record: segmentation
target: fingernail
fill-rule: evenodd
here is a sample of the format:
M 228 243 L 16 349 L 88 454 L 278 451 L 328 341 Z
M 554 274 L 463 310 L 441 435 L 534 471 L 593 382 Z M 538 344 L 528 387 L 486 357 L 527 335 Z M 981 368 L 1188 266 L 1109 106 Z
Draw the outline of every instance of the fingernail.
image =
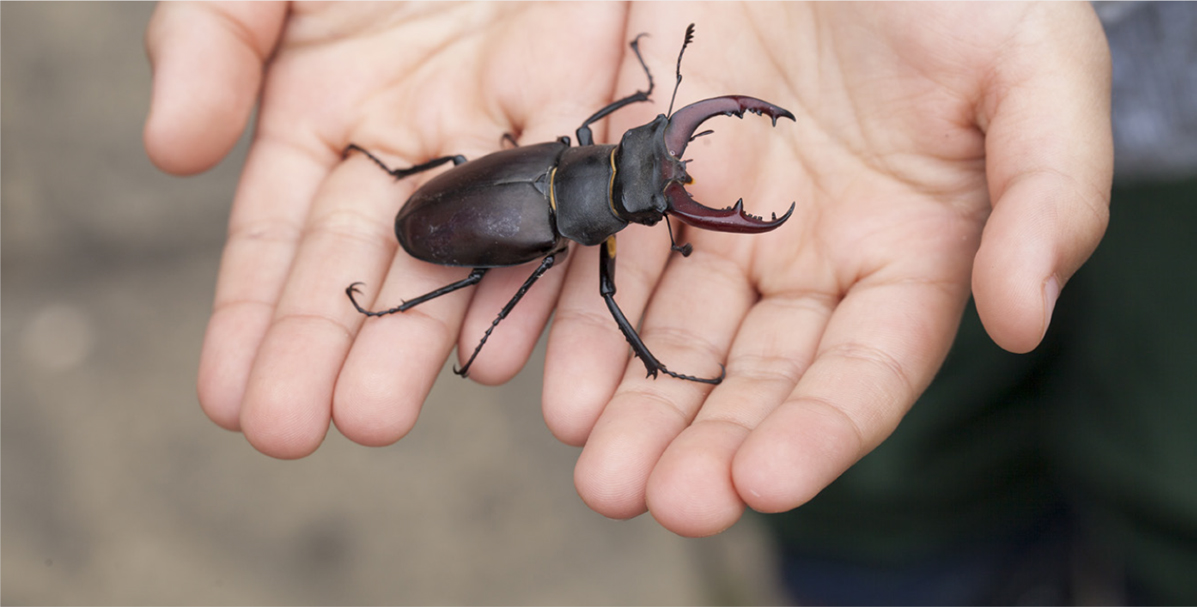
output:
M 1044 292 L 1044 317 L 1043 332 L 1041 339 L 1046 333 L 1049 328 L 1054 308 L 1058 299 L 1061 289 L 1058 278 L 1053 274 L 1044 284 L 1043 290 Z

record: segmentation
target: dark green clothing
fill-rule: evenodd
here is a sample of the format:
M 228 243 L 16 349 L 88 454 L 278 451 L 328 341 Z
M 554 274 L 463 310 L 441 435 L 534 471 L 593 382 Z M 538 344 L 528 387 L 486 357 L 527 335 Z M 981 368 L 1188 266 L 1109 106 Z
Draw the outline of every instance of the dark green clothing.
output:
M 1197 179 L 1165 185 L 1118 186 L 1114 189 L 1110 227 L 1096 254 L 1064 288 L 1044 344 L 1028 355 L 1009 354 L 992 343 L 970 306 L 948 359 L 934 382 L 889 439 L 806 505 L 790 513 L 766 517 L 790 555 L 866 566 L 872 573 L 910 571 L 921 563 L 964 563 L 974 556 L 990 574 L 971 594 L 944 594 L 944 602 L 1015 600 L 998 588 L 1032 561 L 1031 569 L 1057 568 L 1060 575 L 1074 577 L 1078 558 L 1122 591 L 1122 600 L 1197 605 Z M 883 593 L 844 595 L 846 602 L 909 602 Z M 811 599 L 834 603 L 837 598 L 823 595 Z

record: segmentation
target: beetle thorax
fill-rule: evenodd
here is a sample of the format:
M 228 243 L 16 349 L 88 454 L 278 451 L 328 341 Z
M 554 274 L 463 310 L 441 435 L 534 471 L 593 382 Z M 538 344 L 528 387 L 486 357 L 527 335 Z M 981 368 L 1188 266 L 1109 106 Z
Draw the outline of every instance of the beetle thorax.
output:
M 614 175 L 613 156 L 616 147 L 606 144 L 566 148 L 561 154 L 556 168 L 552 170 L 550 178 L 550 204 L 553 210 L 555 226 L 559 234 L 587 246 L 599 244 L 611 235 L 623 229 L 629 223 L 615 211 L 611 196 Z

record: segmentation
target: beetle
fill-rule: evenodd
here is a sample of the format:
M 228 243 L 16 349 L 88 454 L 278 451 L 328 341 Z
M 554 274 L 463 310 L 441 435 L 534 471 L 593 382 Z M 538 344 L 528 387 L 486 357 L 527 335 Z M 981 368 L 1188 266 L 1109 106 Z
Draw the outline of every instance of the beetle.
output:
M 464 377 L 494 329 L 506 317 L 538 278 L 566 255 L 570 240 L 584 246 L 600 245 L 600 293 L 622 333 L 653 379 L 661 372 L 673 378 L 718 385 L 727 373 L 722 364 L 719 377 L 705 378 L 673 372 L 653 356 L 615 301 L 615 234 L 632 222 L 652 226 L 671 215 L 693 227 L 724 232 L 759 233 L 777 229 L 792 215 L 794 203 L 784 215 L 767 220 L 744 212 L 741 199 L 727 209 L 713 209 L 696 202 L 683 187 L 693 181 L 681 157 L 689 142 L 712 131 L 694 133 L 705 120 L 720 115 L 742 117 L 745 112 L 768 116 L 775 127 L 779 118 L 796 119 L 788 110 L 750 96 L 730 95 L 699 101 L 672 112 L 672 105 L 682 79 L 680 68 L 685 49 L 693 40 L 694 24 L 688 25 L 677 63 L 677 76 L 669 110 L 647 124 L 627 131 L 618 145 L 595 145 L 589 125 L 630 104 L 649 101 L 654 87 L 653 78 L 639 51 L 640 34 L 629 44 L 649 80 L 647 89 L 617 100 L 595 112 L 575 131 L 578 145 L 572 147 L 568 135 L 551 142 L 500 150 L 469 162 L 461 155 L 439 157 L 406 169 L 392 169 L 370 152 L 351 142 L 343 152 L 360 151 L 397 180 L 450 163 L 455 166 L 430 180 L 412 194 L 395 218 L 395 233 L 400 244 L 410 256 L 434 264 L 473 268 L 468 277 L 383 311 L 369 311 L 356 302 L 360 281 L 345 290 L 356 311 L 371 317 L 396 313 L 479 282 L 489 269 L 542 261 L 496 317 L 465 364 L 454 372 Z M 672 249 L 688 257 L 691 245 L 676 245 L 669 225 Z

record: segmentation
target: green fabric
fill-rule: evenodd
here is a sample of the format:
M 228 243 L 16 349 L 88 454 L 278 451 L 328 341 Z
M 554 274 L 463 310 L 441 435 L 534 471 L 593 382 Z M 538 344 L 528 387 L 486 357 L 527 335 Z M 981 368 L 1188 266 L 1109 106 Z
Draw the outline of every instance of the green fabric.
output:
M 1115 187 L 1109 230 L 1095 255 L 1064 289 L 1045 343 L 1027 356 L 1002 352 L 986 335 L 972 307 L 966 311 L 957 340 L 936 380 L 889 439 L 806 505 L 790 513 L 765 517 L 785 545 L 799 551 L 883 564 L 979 547 L 1024 533 L 1065 503 L 1076 517 L 1083 542 L 1153 602 L 1197 603 L 1197 179 L 1165 185 L 1130 185 Z

